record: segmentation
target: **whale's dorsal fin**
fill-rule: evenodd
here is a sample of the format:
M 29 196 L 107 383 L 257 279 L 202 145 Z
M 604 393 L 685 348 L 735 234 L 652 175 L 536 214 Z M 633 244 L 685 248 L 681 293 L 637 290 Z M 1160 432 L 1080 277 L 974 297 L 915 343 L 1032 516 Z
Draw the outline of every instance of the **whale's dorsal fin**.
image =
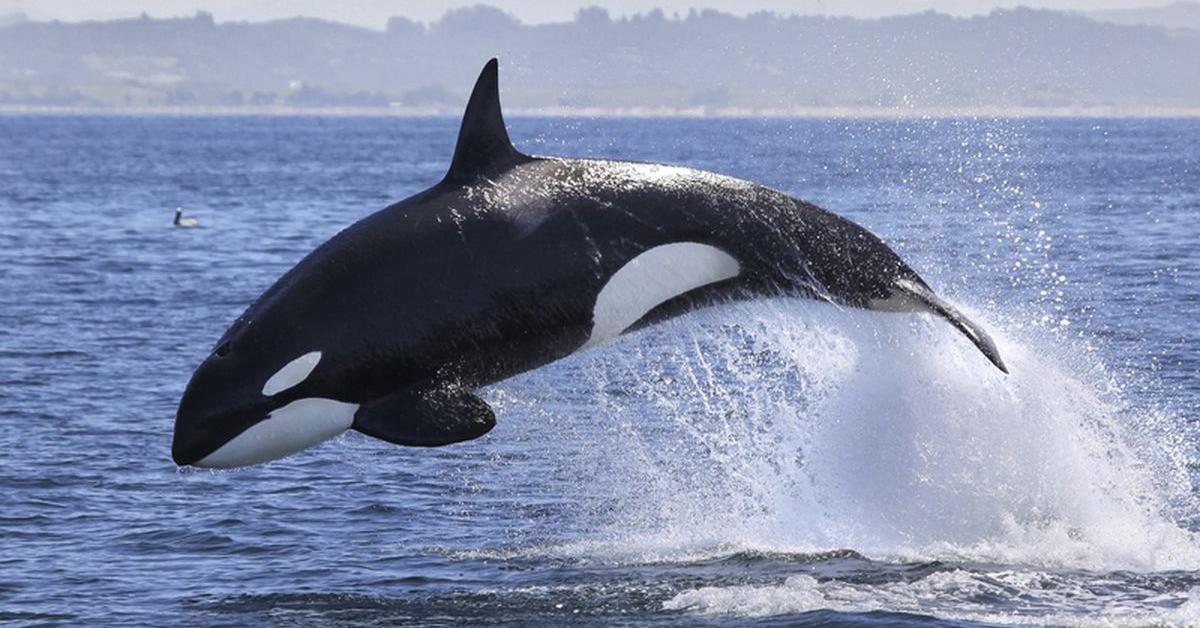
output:
M 446 179 L 458 180 L 499 173 L 530 159 L 514 148 L 509 138 L 502 116 L 498 88 L 498 61 L 494 58 L 487 62 L 478 78 L 466 108 L 452 162 Z

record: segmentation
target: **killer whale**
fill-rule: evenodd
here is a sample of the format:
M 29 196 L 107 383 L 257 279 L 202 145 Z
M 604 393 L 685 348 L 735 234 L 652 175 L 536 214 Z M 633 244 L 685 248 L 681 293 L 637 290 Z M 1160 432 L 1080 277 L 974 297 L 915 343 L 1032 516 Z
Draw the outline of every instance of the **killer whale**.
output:
M 636 329 L 718 302 L 783 295 L 811 297 L 843 306 L 889 311 L 933 313 L 959 329 L 1000 371 L 1008 372 L 990 336 L 940 297 L 888 246 L 860 225 L 778 191 L 711 172 L 650 163 L 535 157 L 519 152 L 509 139 L 500 108 L 496 59 L 484 66 L 466 107 L 452 161 L 443 180 L 431 188 L 370 215 L 330 238 L 288 271 L 231 325 L 193 374 L 177 408 L 172 451 L 176 464 L 224 468 L 255 464 L 285 456 L 352 429 L 403 446 L 439 446 L 480 437 L 495 426 L 494 413 L 472 390 L 541 366 Z

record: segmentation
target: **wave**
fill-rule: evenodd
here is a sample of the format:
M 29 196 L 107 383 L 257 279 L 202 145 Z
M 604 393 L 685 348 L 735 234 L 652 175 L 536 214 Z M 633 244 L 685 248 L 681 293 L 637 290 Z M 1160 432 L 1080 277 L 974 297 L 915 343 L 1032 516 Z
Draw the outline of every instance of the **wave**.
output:
M 1178 585 L 1158 582 L 1131 583 L 1126 578 L 1074 577 L 1043 571 L 1006 570 L 982 573 L 965 570 L 942 571 L 915 581 L 875 582 L 865 583 L 836 580 L 820 580 L 807 575 L 792 576 L 780 585 L 747 585 L 700 588 L 683 592 L 664 602 L 664 609 L 722 616 L 755 617 L 798 614 L 821 610 L 857 613 L 884 611 L 999 624 L 1138 626 L 1193 626 L 1200 622 L 1200 589 L 1192 575 L 1190 590 L 1163 593 Z

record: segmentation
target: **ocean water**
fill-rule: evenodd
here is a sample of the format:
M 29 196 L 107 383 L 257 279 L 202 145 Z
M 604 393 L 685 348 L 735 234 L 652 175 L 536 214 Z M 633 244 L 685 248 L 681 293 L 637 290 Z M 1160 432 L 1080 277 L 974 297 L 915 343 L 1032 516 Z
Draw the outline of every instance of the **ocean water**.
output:
M 348 224 L 439 179 L 452 151 L 456 119 L 0 117 L 0 622 L 84 625 L 645 624 L 978 625 L 1200 625 L 1200 332 L 1200 120 L 510 120 L 516 144 L 534 154 L 611 157 L 677 163 L 744 177 L 803 197 L 866 225 L 896 248 L 931 284 L 992 330 L 1013 373 L 1003 377 L 949 326 L 925 317 L 847 311 L 800 300 L 762 301 L 695 313 L 483 390 L 498 415 L 499 427 L 478 441 L 432 450 L 399 448 L 353 433 L 281 461 L 231 472 L 177 470 L 169 456 L 174 409 L 192 370 L 235 316 L 304 254 Z M 201 220 L 200 230 L 170 227 L 176 205 Z

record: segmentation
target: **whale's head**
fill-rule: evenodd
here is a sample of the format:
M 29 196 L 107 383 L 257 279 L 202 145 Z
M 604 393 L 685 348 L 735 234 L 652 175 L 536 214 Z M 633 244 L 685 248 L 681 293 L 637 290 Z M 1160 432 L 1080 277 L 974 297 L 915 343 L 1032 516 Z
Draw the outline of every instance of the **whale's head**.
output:
M 239 319 L 194 373 L 181 399 L 176 417 L 172 453 L 175 462 L 181 466 L 220 468 L 240 467 L 281 458 L 336 436 L 351 426 L 358 405 L 324 397 L 320 393 L 325 372 L 331 370 L 330 360 L 320 348 L 299 346 L 292 342 L 281 342 L 275 334 L 254 333 Z

